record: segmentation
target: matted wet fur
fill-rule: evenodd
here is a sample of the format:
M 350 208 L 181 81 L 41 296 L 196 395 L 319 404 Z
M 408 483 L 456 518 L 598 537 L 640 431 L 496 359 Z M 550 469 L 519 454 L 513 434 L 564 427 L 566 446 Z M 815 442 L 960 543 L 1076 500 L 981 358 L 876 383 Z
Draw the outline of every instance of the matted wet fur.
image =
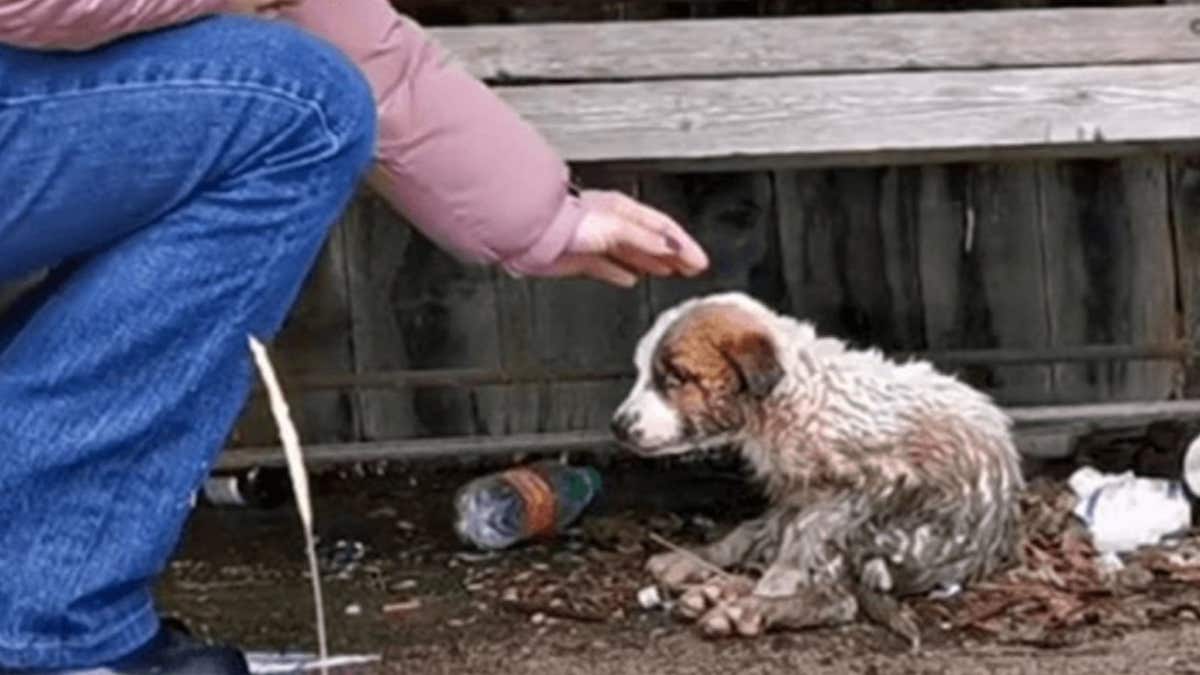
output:
M 697 620 L 707 635 L 755 635 L 776 627 L 799 628 L 835 625 L 865 616 L 907 637 L 915 650 L 920 634 L 900 598 L 961 587 L 999 570 L 1016 559 L 1018 536 L 1018 494 L 1024 484 L 1007 417 L 986 395 L 922 362 L 895 363 L 874 350 L 853 350 L 837 339 L 818 336 L 810 324 L 780 315 L 742 293 L 724 293 L 688 300 L 662 313 L 639 343 L 634 357 L 639 377 L 613 417 L 613 432 L 628 449 L 645 456 L 676 454 L 698 448 L 729 445 L 738 447 L 765 486 L 770 505 L 762 516 L 740 525 L 720 540 L 693 552 L 718 568 L 760 569 L 758 578 L 718 575 L 681 552 L 653 556 L 646 567 L 660 584 L 680 594 L 680 615 Z

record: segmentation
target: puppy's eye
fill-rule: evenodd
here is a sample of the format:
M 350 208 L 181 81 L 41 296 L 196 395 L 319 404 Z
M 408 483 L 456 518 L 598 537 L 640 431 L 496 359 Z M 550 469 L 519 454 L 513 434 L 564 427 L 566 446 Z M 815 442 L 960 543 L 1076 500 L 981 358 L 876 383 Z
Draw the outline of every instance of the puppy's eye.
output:
M 676 373 L 669 371 L 661 373 L 659 383 L 660 387 L 667 390 L 677 388 L 683 385 L 685 381 Z
M 655 370 L 655 384 L 660 390 L 667 391 L 681 387 L 687 383 L 688 379 L 685 372 L 676 367 L 669 361 L 665 361 Z

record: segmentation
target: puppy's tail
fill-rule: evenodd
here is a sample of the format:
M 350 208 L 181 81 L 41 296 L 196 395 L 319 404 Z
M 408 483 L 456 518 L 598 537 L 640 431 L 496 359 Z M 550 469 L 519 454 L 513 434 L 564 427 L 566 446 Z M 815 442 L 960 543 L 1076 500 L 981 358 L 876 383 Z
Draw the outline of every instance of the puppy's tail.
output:
M 916 616 L 912 609 L 900 602 L 895 596 L 858 584 L 855 590 L 855 595 L 861 613 L 868 619 L 890 630 L 908 642 L 912 655 L 921 652 L 921 638 Z

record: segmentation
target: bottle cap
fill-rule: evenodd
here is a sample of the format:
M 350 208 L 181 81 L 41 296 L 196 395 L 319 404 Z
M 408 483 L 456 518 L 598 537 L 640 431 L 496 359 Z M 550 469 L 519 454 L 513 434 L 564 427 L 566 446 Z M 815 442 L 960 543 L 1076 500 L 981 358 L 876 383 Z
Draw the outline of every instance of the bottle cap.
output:
M 216 476 L 206 479 L 203 485 L 202 490 L 205 497 L 211 504 L 218 506 L 247 506 L 249 500 L 242 494 L 237 475 L 230 476 Z

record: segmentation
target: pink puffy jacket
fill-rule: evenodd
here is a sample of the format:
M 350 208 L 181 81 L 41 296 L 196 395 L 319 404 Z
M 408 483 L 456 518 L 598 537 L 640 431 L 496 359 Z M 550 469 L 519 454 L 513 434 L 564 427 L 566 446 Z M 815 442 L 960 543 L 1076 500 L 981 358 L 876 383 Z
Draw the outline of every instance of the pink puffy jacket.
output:
M 585 207 L 569 191 L 568 167 L 541 136 L 478 81 L 449 61 L 446 54 L 413 22 L 398 14 L 386 0 L 309 0 L 285 12 L 285 19 L 337 45 L 360 67 L 372 85 L 379 111 L 377 162 L 369 183 L 431 239 L 463 260 L 481 264 L 499 264 L 514 272 L 536 274 L 556 260 L 572 239 Z M 87 49 L 131 33 L 159 28 L 223 11 L 226 0 L 0 0 L 0 43 L 39 49 Z

